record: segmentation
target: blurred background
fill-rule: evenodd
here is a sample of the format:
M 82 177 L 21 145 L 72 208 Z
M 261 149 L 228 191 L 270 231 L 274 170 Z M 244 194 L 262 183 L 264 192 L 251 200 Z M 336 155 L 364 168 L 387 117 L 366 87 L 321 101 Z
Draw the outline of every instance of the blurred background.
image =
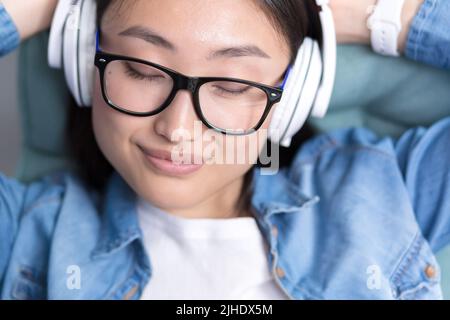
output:
M 0 140 L 0 172 L 12 177 L 14 170 L 19 157 L 21 140 L 20 121 L 18 115 L 17 90 L 17 74 L 16 70 L 17 56 L 17 51 L 9 55 L 0 59 Z

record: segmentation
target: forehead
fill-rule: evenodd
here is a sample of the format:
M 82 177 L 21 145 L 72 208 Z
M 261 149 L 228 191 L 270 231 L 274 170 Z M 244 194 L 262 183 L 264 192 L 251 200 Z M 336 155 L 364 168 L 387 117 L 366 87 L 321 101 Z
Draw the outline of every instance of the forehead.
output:
M 270 20 L 254 0 L 188 0 L 128 0 L 122 1 L 118 0 L 113 3 L 102 20 L 102 31 L 116 34 L 131 26 L 148 26 L 174 43 L 188 47 L 205 45 L 209 48 L 247 44 L 254 44 L 275 55 L 286 53 L 288 46 L 285 39 L 278 32 Z

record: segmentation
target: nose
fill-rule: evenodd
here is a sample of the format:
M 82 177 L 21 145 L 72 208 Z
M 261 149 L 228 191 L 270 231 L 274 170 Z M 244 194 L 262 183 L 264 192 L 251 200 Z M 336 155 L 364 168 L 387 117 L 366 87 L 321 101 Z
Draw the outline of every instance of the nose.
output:
M 184 140 L 195 140 L 195 123 L 201 123 L 195 112 L 192 93 L 188 90 L 179 90 L 169 106 L 156 116 L 154 124 L 154 129 L 157 134 L 164 137 L 167 140 L 173 143 L 178 143 Z

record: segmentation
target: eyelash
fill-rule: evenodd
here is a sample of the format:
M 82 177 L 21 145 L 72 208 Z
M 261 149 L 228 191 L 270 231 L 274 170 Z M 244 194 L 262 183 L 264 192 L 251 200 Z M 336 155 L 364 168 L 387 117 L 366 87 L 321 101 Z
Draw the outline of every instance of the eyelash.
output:
M 227 90 L 223 88 L 216 86 L 213 87 L 215 88 L 221 92 L 221 93 L 225 93 L 229 94 L 234 95 L 236 96 L 244 93 L 250 89 L 250 87 L 246 87 L 246 88 L 242 90 L 234 91 Z
M 164 77 L 158 76 L 146 76 L 140 73 L 129 65 L 130 64 L 125 64 L 126 70 L 126 74 L 132 78 L 138 80 L 154 81 L 155 78 L 162 78 Z M 247 87 L 241 90 L 237 90 L 233 91 L 234 90 L 228 90 L 218 86 L 213 87 L 221 93 L 229 94 L 235 96 L 241 95 L 250 89 L 251 88 L 247 86 Z
M 138 80 L 143 80 L 152 81 L 156 79 L 154 78 L 163 78 L 160 76 L 147 76 L 140 73 L 129 65 L 130 64 L 125 64 L 126 70 L 126 74 L 132 78 Z

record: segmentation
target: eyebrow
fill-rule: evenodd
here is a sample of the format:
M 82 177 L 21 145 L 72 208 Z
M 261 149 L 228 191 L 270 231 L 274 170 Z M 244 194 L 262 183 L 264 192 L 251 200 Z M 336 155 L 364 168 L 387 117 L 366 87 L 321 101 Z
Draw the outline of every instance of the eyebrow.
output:
M 170 51 L 176 52 L 177 50 L 176 46 L 166 39 L 158 34 L 154 31 L 147 27 L 141 26 L 133 26 L 117 34 L 120 36 L 132 37 L 140 39 L 157 46 L 161 47 Z M 253 56 L 268 59 L 272 58 L 268 54 L 258 47 L 254 45 L 241 45 L 243 46 L 238 46 L 220 49 L 212 52 L 208 55 L 207 60 L 210 60 L 223 57 L 227 58 Z

